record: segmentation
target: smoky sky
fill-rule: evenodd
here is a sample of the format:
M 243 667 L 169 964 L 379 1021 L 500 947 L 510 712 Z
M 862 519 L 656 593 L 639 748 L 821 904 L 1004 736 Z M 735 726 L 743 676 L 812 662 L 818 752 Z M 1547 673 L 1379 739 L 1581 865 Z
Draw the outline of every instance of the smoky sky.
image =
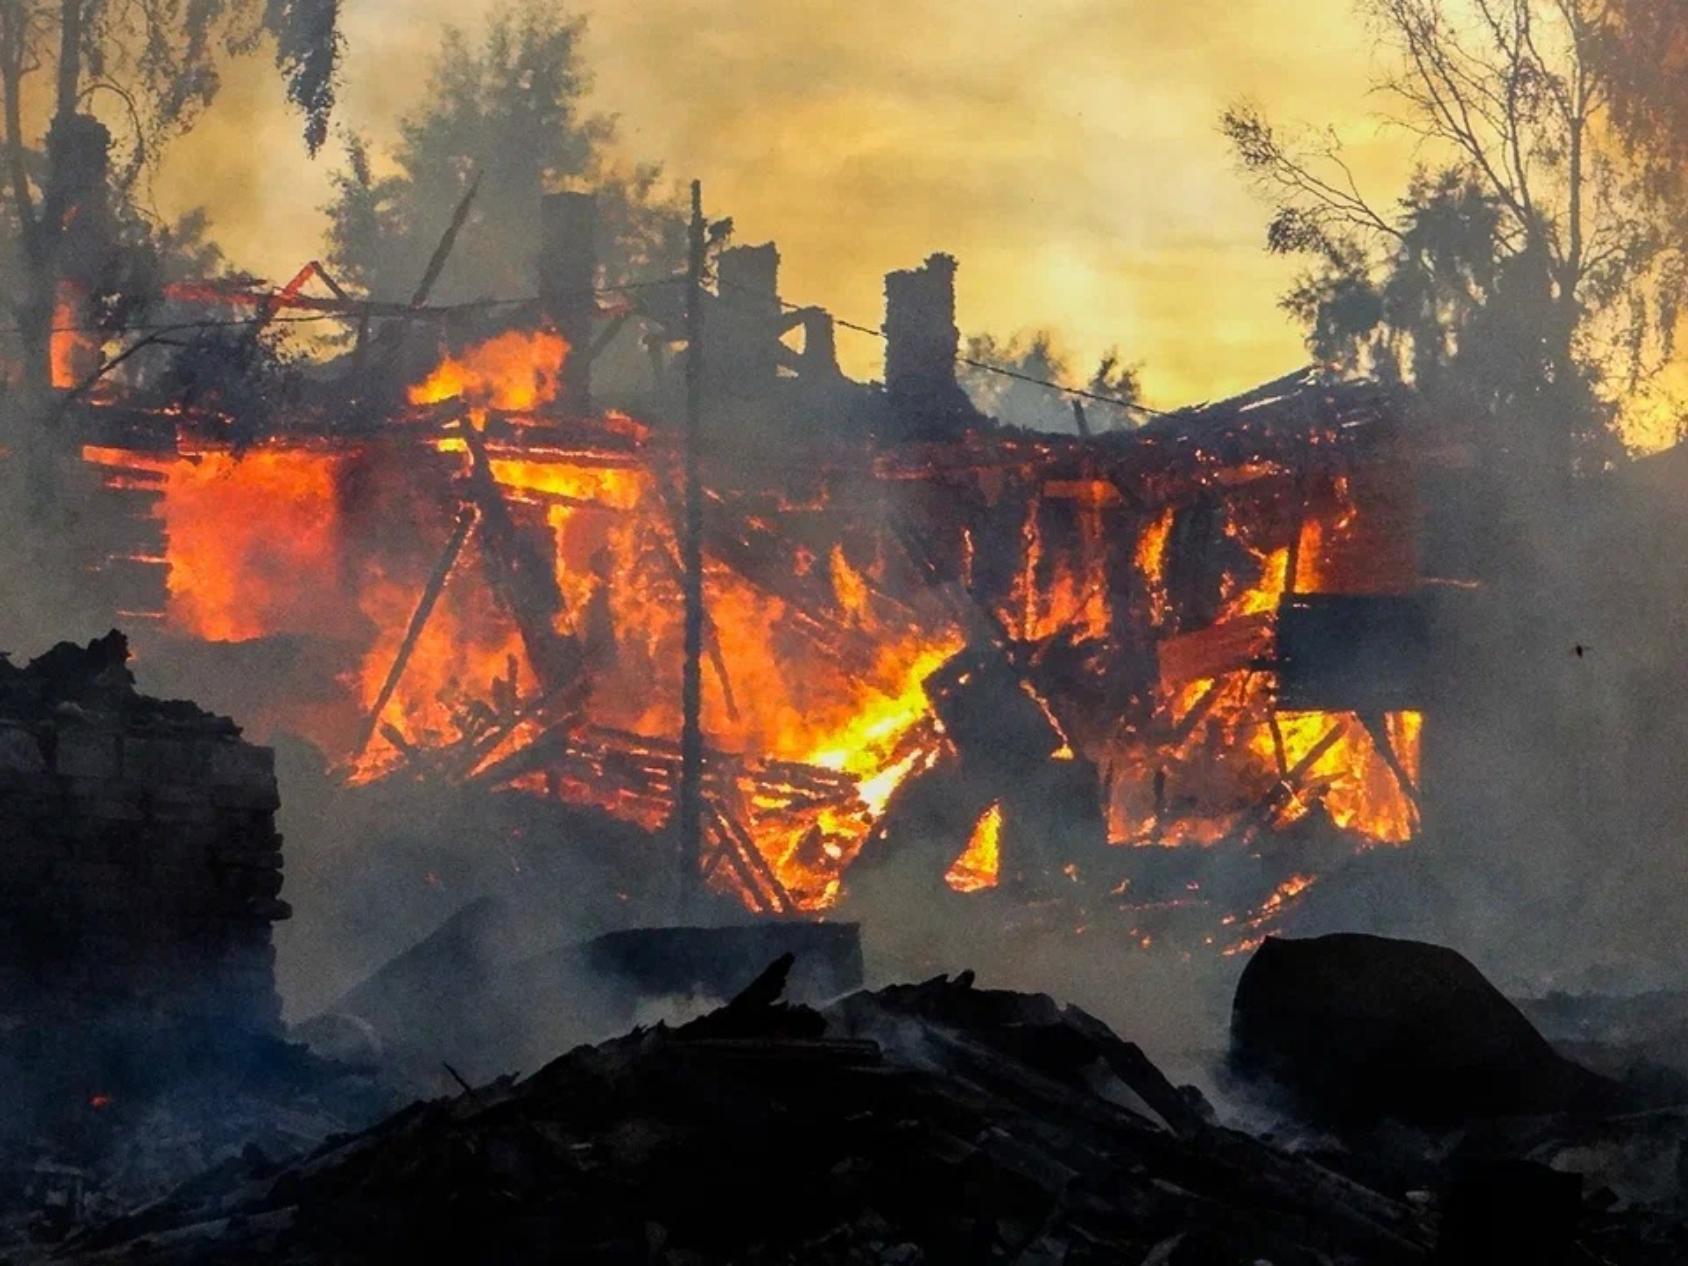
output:
M 787 297 L 876 325 L 882 312 L 881 274 L 943 249 L 960 257 L 959 321 L 968 333 L 1050 326 L 1082 366 L 1112 344 L 1143 365 L 1149 401 L 1170 405 L 1244 389 L 1305 361 L 1298 332 L 1275 305 L 1295 266 L 1263 252 L 1265 211 L 1240 183 L 1216 126 L 1217 111 L 1239 94 L 1257 98 L 1283 119 L 1339 125 L 1358 169 L 1387 203 L 1413 159 L 1407 138 L 1377 124 L 1370 43 L 1348 0 L 1035 0 L 1035 4 L 949 0 L 748 0 L 730 7 L 690 0 L 586 5 L 595 108 L 619 116 L 625 157 L 662 162 L 673 179 L 702 178 L 712 214 L 733 216 L 740 242 L 778 241 Z M 223 98 L 168 157 L 152 188 L 161 211 L 207 205 L 234 265 L 280 279 L 319 253 L 333 151 L 311 164 L 266 66 L 255 60 L 228 69 Z M 348 0 L 346 83 L 339 120 L 381 141 L 425 93 L 424 67 L 447 21 L 475 30 L 494 0 Z M 854 374 L 878 374 L 882 349 L 871 338 L 840 332 L 840 357 Z

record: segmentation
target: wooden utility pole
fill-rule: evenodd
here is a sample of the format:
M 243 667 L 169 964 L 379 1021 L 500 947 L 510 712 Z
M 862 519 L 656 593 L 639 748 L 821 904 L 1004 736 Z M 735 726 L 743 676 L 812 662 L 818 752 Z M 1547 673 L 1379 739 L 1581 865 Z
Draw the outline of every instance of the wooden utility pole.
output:
M 682 756 L 678 811 L 680 855 L 679 904 L 682 918 L 691 911 L 700 877 L 702 806 L 701 658 L 704 626 L 702 537 L 703 533 L 703 498 L 700 467 L 703 375 L 703 277 L 705 262 L 706 230 L 702 212 L 701 182 L 693 180 L 686 318 L 687 338 L 685 431 L 684 436 L 684 519 L 681 545 L 684 599 L 684 659 L 682 689 Z
M 1084 438 L 1091 438 L 1093 434 L 1088 421 L 1087 415 L 1082 402 L 1075 397 L 1070 403 L 1078 434 Z

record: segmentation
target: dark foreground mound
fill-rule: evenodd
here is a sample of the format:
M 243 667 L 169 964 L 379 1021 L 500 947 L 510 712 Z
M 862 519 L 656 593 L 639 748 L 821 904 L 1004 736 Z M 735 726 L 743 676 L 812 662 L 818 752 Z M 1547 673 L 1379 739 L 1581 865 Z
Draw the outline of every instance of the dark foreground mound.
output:
M 1617 1086 L 1559 1055 L 1516 1006 L 1495 989 L 1470 962 L 1450 948 L 1346 932 L 1304 940 L 1267 939 L 1244 970 L 1235 995 L 1232 1025 L 1232 1059 L 1239 1072 L 1271 1078 L 1292 1093 L 1303 1112 L 1320 1119 L 1351 1123 L 1388 1116 L 1431 1126 L 1510 1115 L 1618 1108 L 1623 1100 Z
M 350 1263 L 411 1261 L 713 1264 L 717 1263 L 1156 1263 L 1160 1266 L 1297 1266 L 1428 1262 L 1430 1237 L 1418 1211 L 1212 1122 L 1198 1094 L 1173 1087 L 1145 1056 L 1089 1015 L 1043 997 L 973 989 L 970 977 L 854 994 L 821 1011 L 779 1002 L 787 958 L 724 1008 L 675 1030 L 660 1026 L 567 1054 L 524 1081 L 505 1080 L 419 1105 L 283 1167 L 252 1156 L 205 1175 L 157 1206 L 69 1241 L 61 1259 L 161 1263 Z

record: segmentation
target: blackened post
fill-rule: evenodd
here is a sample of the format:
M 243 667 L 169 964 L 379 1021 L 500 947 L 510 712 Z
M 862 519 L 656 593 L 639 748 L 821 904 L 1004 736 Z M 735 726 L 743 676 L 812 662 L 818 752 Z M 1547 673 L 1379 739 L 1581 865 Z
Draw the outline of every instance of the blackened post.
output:
M 1082 401 L 1074 397 L 1071 402 L 1071 407 L 1077 431 L 1080 436 L 1087 439 L 1092 437 L 1092 433 Z
M 592 194 L 566 192 L 543 196 L 543 219 L 539 282 L 542 307 L 570 348 L 562 372 L 561 408 L 570 415 L 581 416 L 591 413 L 591 360 L 592 326 L 596 313 L 596 203 Z
M 706 243 L 699 180 L 691 185 L 692 207 L 687 297 L 686 424 L 684 438 L 685 501 L 682 550 L 684 601 L 684 636 L 682 761 L 678 811 L 681 867 L 679 897 L 681 916 L 686 916 L 693 902 L 700 872 L 702 812 L 701 793 L 703 746 L 701 728 L 701 659 L 704 624 L 702 558 L 703 515 L 700 456 L 703 373 L 703 279 Z

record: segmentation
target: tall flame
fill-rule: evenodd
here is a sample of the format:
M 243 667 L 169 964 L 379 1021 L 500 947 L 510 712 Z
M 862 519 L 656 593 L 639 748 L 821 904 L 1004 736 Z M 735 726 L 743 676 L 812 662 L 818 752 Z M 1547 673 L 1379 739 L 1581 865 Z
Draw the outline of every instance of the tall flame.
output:
M 512 330 L 470 347 L 458 356 L 446 356 L 424 380 L 410 389 L 409 398 L 413 405 L 429 405 L 457 398 L 475 408 L 527 413 L 553 402 L 558 395 L 562 371 L 571 349 L 561 336 L 549 330 Z
M 87 290 L 77 282 L 62 278 L 57 285 L 52 331 L 49 337 L 51 386 L 58 389 L 76 388 L 98 368 L 101 346 L 96 336 L 88 332 Z

